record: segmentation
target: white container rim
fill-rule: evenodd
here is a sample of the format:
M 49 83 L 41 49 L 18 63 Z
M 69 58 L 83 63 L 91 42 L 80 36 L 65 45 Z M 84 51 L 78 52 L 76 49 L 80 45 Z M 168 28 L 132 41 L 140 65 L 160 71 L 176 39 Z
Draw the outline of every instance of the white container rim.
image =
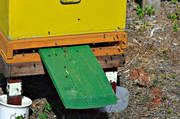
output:
M 32 104 L 32 100 L 30 98 L 23 96 L 22 99 L 22 105 L 13 105 L 7 104 L 7 95 L 1 95 L 0 98 L 0 104 L 8 107 L 17 108 L 24 108 L 28 107 Z M 3 102 L 3 100 L 4 100 L 4 101 Z M 25 101 L 26 101 L 26 102 L 25 103 Z M 5 104 L 5 102 L 6 102 L 6 103 Z

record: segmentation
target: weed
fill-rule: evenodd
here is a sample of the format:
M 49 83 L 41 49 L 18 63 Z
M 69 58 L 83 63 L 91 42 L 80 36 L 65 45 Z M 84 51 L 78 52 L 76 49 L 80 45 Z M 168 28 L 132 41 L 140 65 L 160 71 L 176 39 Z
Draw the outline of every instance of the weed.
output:
M 164 101 L 167 99 L 166 96 L 162 96 L 161 100 Z
M 47 119 L 48 115 L 49 114 L 41 113 L 38 118 L 39 119 Z
M 175 75 L 173 73 L 172 75 L 171 73 L 170 78 L 175 79 Z
M 173 29 L 175 33 L 176 32 L 178 31 L 178 24 L 176 20 L 174 23 Z
M 155 89 L 156 85 L 155 82 L 154 84 L 153 82 L 152 87 L 154 87 Z
M 20 116 L 15 117 L 15 119 L 24 119 L 24 117 L 22 115 Z
M 129 24 L 128 22 L 127 27 L 130 28 L 131 26 L 130 22 Z
M 177 82 L 175 82 L 175 86 L 178 87 L 179 85 L 179 83 Z
M 39 111 L 35 110 L 32 112 L 34 113 L 37 118 L 38 116 L 38 112 Z
M 145 12 L 146 10 L 146 14 L 150 16 L 155 13 L 154 6 L 151 6 L 151 8 L 147 8 L 146 6 Z
M 171 19 L 176 20 L 178 18 L 176 14 L 172 14 L 168 13 L 168 18 Z
M 162 83 L 163 81 L 163 79 L 160 79 L 159 82 Z
M 141 31 L 146 30 L 147 26 L 147 23 L 143 21 L 143 24 L 140 26 L 141 30 L 140 28 Z
M 173 103 L 177 102 L 177 100 L 175 99 L 173 99 Z
M 140 19 L 142 19 L 145 15 L 145 14 L 143 10 L 140 6 L 141 5 L 137 5 L 137 9 L 136 13 L 138 14 Z
M 153 6 L 149 8 L 147 6 L 144 10 L 139 6 L 141 5 L 137 5 L 137 11 L 136 12 L 140 19 L 144 18 L 144 17 L 146 14 L 150 16 L 151 15 L 155 13 L 154 6 Z
M 178 3 L 178 0 L 172 0 L 170 1 L 174 4 Z
M 155 87 L 156 87 L 158 82 L 159 82 L 158 79 L 154 79 L 153 82 L 154 83 L 150 86 Z
M 156 80 L 155 78 L 153 81 L 154 84 L 157 84 L 158 82 L 157 78 Z
M 46 102 L 44 106 L 44 108 L 42 112 L 40 113 L 39 114 L 37 110 L 34 110 L 33 112 L 37 118 L 38 119 L 47 119 L 48 118 L 48 114 L 52 109 L 51 105 L 47 102 Z
M 44 112 L 48 112 L 52 110 L 52 108 L 50 104 L 46 102 Z
M 168 110 L 168 114 L 171 114 L 173 111 L 174 110 L 170 109 Z

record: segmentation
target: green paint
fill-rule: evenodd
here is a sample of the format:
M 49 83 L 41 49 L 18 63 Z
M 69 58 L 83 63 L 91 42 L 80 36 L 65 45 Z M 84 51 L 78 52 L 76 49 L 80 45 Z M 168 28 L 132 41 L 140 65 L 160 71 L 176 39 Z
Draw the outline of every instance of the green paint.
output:
M 101 67 L 93 53 L 88 45 L 84 45 L 86 46 L 75 46 L 59 48 L 53 48 L 41 49 L 40 48 L 39 53 L 45 66 L 60 97 L 66 108 L 75 109 L 80 109 L 95 108 L 104 106 L 117 103 L 116 102 L 116 97 Z

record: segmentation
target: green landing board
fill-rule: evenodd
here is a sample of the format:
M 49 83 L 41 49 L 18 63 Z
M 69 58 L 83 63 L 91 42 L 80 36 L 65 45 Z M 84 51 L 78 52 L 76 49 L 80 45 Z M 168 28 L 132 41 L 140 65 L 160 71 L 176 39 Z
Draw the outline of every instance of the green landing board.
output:
M 116 104 L 116 97 L 108 81 L 106 76 L 96 58 L 88 45 L 84 45 L 86 46 L 76 46 L 57 48 L 53 48 L 41 49 L 40 48 L 39 53 L 46 68 L 58 93 L 65 107 L 69 109 L 82 109 L 95 108 L 104 106 L 112 104 Z

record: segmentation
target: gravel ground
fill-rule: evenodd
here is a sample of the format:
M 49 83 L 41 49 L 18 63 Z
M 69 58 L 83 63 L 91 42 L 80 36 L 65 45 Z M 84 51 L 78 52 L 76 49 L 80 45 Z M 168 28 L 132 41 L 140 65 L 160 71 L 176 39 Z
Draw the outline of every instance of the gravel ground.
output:
M 96 110 L 64 110 L 64 108 L 52 83 L 48 76 L 26 77 L 23 81 L 23 95 L 27 96 L 33 99 L 33 103 L 31 107 L 30 118 L 33 119 L 160 119 L 180 119 L 180 30 L 175 32 L 174 23 L 176 21 L 180 28 L 180 24 L 179 17 L 175 20 L 168 18 L 169 14 L 176 14 L 178 11 L 178 6 L 180 6 L 180 3 L 173 4 L 171 1 L 162 1 L 161 14 L 157 16 L 153 15 L 146 15 L 141 20 L 136 13 L 137 9 L 137 4 L 133 2 L 128 2 L 127 19 L 127 28 L 126 30 L 128 34 L 128 47 L 126 53 L 126 63 L 125 67 L 119 69 L 120 82 L 121 86 L 127 88 L 130 93 L 129 105 L 125 110 L 119 113 L 113 113 L 109 114 L 101 113 Z M 2 94 L 4 90 L 0 90 L 0 94 Z

